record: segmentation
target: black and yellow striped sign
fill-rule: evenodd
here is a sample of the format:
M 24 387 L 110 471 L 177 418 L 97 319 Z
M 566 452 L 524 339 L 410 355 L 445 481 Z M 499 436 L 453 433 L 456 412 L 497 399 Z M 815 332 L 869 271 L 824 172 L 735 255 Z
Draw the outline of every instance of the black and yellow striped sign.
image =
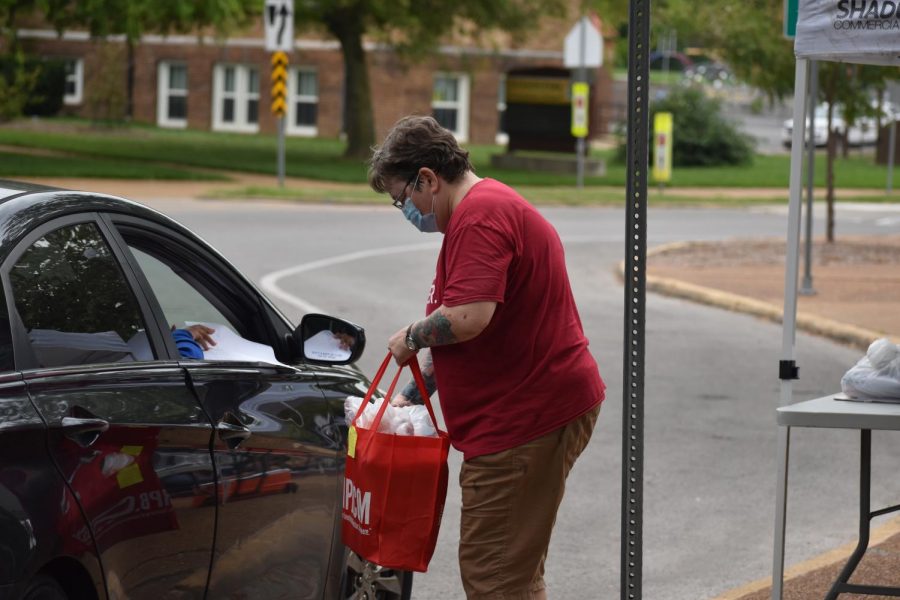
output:
M 282 117 L 286 114 L 287 78 L 287 73 L 288 57 L 286 53 L 281 51 L 273 53 L 271 61 L 272 68 L 271 77 L 271 109 L 273 114 L 277 117 Z

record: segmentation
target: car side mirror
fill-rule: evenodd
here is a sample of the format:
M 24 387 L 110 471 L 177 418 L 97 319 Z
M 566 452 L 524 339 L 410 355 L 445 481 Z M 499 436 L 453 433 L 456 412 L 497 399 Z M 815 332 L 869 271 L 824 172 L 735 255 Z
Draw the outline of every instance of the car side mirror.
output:
M 321 314 L 307 314 L 302 318 L 300 326 L 294 331 L 294 338 L 301 349 L 304 360 L 314 364 L 349 364 L 357 361 L 362 355 L 366 342 L 364 328 L 344 320 Z

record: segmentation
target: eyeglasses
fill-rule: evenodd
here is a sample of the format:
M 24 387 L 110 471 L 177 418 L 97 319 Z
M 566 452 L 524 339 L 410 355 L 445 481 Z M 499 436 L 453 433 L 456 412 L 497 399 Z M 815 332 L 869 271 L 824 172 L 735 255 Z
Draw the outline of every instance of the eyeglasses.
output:
M 406 198 L 405 193 L 407 188 L 413 183 L 414 190 L 418 180 L 418 173 L 416 173 L 415 177 L 411 177 L 406 183 L 402 189 L 399 197 L 392 197 L 392 202 L 393 206 L 401 210 L 402 210 L 405 203 Z

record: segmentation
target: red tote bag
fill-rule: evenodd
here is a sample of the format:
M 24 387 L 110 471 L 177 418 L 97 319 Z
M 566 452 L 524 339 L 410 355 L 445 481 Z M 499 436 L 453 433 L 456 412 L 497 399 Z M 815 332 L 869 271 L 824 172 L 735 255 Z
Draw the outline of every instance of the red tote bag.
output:
M 398 369 L 370 430 L 355 426 L 393 357 L 389 352 L 373 381 L 350 426 L 343 493 L 342 536 L 344 544 L 363 558 L 385 568 L 425 572 L 435 548 L 447 492 L 449 439 L 447 433 L 439 429 L 416 358 L 408 362 L 437 433 L 437 437 L 406 436 L 377 432 L 378 428 L 403 368 Z

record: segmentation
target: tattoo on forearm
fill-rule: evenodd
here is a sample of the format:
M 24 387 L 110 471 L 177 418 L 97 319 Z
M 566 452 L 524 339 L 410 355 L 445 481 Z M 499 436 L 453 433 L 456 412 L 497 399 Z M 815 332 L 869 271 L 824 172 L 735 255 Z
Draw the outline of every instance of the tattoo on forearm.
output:
M 435 310 L 432 314 L 425 319 L 416 323 L 413 327 L 412 334 L 414 339 L 420 347 L 431 347 L 452 344 L 458 341 L 451 328 L 451 323 L 443 313 L 439 310 Z

